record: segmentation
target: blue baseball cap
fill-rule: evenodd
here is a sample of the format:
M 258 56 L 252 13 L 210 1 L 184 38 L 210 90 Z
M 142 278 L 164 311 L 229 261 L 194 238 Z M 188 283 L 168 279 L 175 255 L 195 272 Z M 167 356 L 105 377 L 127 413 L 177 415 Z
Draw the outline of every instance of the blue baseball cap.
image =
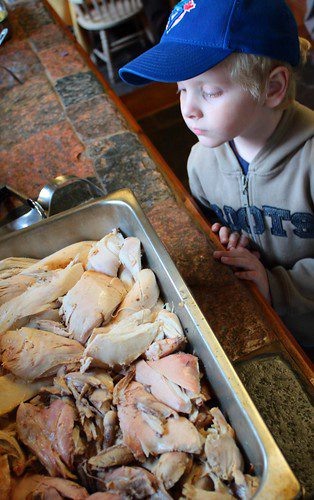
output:
M 183 81 L 194 77 L 213 67 L 234 52 L 240 52 L 270 57 L 296 66 L 299 64 L 300 54 L 297 26 L 292 13 L 284 0 L 182 0 L 175 7 L 170 16 L 164 33 L 159 43 L 120 69 L 119 74 L 122 80 L 133 85 L 142 85 L 152 81 L 169 82 Z

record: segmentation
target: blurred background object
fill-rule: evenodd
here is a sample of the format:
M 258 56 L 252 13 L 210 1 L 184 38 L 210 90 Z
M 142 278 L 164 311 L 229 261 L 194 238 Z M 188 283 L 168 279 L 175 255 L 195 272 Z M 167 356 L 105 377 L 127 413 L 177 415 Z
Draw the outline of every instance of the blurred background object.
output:
M 99 47 L 97 42 L 93 43 L 90 53 L 92 60 L 97 64 L 97 58 L 104 62 L 107 67 L 109 81 L 113 83 L 115 79 L 115 75 L 116 71 L 113 60 L 114 54 L 132 44 L 138 39 L 145 50 L 146 46 L 146 34 L 142 17 L 143 7 L 141 0 L 69 0 L 73 6 L 77 24 L 82 28 L 93 35 L 98 34 L 99 38 Z M 121 27 L 127 23 L 130 25 L 112 35 L 112 30 L 117 27 Z M 132 29 L 129 28 L 132 21 Z

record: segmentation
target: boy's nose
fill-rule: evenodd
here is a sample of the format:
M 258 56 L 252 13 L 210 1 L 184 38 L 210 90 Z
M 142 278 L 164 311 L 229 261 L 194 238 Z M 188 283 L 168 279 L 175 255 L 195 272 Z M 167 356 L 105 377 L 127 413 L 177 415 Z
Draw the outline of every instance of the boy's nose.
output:
M 194 102 L 190 100 L 188 101 L 187 101 L 183 104 L 182 109 L 183 114 L 186 118 L 193 119 L 198 119 L 202 117 L 202 112 L 199 106 Z

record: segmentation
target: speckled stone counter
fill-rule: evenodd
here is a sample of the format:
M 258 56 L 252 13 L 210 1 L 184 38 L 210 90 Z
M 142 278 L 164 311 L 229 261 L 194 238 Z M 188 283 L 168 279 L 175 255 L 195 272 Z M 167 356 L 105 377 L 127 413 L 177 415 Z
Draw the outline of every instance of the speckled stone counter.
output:
M 73 41 L 40 1 L 17 1 L 10 12 L 14 36 L 0 50 L 0 182 L 9 185 L 30 196 L 36 197 L 41 187 L 49 180 L 60 174 L 75 174 L 80 177 L 91 177 L 107 193 L 123 187 L 131 187 L 159 236 L 165 245 L 247 388 L 291 466 L 306 489 L 308 498 L 314 493 L 313 474 L 310 470 L 310 443 L 314 441 L 309 421 L 311 412 L 309 370 L 304 374 L 300 365 L 291 356 L 289 340 L 283 343 L 276 329 L 277 322 L 266 316 L 263 304 L 253 296 L 251 290 L 235 279 L 231 271 L 214 261 L 211 255 L 216 241 L 199 229 L 193 216 L 178 200 L 178 196 L 161 167 L 153 159 L 127 115 L 104 84 L 97 78 L 97 74 L 81 55 Z

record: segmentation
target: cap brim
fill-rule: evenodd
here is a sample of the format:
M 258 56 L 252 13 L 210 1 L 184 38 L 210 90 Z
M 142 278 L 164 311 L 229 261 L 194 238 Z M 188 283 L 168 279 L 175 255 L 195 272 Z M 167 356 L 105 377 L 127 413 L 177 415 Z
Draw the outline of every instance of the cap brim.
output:
M 153 81 L 166 82 L 175 82 L 187 80 L 201 74 L 216 65 L 234 52 L 233 51 L 219 48 L 179 43 L 174 41 L 169 41 L 166 43 L 161 42 L 138 57 L 120 69 L 119 74 L 122 80 L 127 83 L 133 85 L 143 85 Z

